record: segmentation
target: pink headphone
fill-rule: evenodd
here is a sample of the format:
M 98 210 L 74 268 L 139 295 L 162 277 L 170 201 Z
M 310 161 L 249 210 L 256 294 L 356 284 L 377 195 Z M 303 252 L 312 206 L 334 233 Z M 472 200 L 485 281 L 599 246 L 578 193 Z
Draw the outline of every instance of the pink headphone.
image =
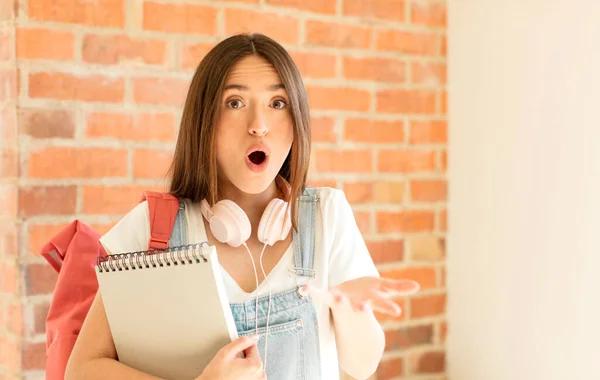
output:
M 249 219 L 243 210 L 231 200 L 222 200 L 218 202 L 211 208 L 205 198 L 200 204 L 202 214 L 209 223 L 211 231 L 215 238 L 221 242 L 229 244 L 230 246 L 237 247 L 243 244 L 249 239 L 251 232 L 251 227 Z M 278 241 L 286 239 L 291 229 L 291 219 L 288 207 L 288 202 L 278 198 L 274 198 L 267 206 L 262 216 L 259 224 L 257 233 L 259 241 L 264 244 L 273 245 Z M 286 198 L 289 198 L 290 189 L 288 184 L 280 175 L 276 179 L 276 183 Z

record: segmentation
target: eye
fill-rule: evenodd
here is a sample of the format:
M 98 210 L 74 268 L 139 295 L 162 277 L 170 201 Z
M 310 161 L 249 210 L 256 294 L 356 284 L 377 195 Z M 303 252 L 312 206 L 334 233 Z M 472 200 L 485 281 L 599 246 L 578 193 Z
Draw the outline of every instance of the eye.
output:
M 273 108 L 278 109 L 283 109 L 287 107 L 287 103 L 285 101 L 281 100 L 275 100 L 272 104 Z
M 237 99 L 233 99 L 229 101 L 226 104 L 229 108 L 238 109 L 243 107 L 244 105 L 244 104 L 241 100 Z

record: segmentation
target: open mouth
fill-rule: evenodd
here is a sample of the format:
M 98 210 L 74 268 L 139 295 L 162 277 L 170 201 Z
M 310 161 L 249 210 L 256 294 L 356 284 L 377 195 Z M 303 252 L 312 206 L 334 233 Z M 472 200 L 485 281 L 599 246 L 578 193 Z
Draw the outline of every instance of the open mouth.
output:
M 254 164 L 257 165 L 261 165 L 266 159 L 266 153 L 262 151 L 254 151 L 248 155 L 249 160 Z

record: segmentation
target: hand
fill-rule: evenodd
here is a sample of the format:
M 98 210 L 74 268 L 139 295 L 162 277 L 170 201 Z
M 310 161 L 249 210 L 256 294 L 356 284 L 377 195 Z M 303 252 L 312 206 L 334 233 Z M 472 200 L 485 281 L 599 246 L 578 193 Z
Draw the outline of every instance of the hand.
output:
M 353 280 L 347 281 L 327 291 L 308 286 L 304 286 L 300 290 L 307 294 L 323 300 L 333 309 L 338 308 L 342 308 L 349 305 L 355 312 L 360 312 L 372 309 L 381 313 L 396 316 L 400 315 L 401 309 L 396 303 L 389 299 L 396 296 L 403 296 L 416 293 L 420 288 L 419 284 L 412 280 L 399 280 L 377 277 L 362 277 Z
M 257 346 L 258 336 L 254 337 L 245 336 L 237 339 L 222 348 L 215 356 L 196 380 L 266 380 L 267 378 Z M 240 357 L 242 352 L 246 355 L 244 358 Z

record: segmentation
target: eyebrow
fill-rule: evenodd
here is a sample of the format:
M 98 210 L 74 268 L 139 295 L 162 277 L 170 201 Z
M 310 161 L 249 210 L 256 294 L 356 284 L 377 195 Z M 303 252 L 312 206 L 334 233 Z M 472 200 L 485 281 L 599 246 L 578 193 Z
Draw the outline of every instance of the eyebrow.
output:
M 244 85 L 236 84 L 230 84 L 225 86 L 223 91 L 225 91 L 231 89 L 236 89 L 242 91 L 248 91 L 248 87 Z M 274 84 L 267 87 L 267 90 L 271 91 L 275 91 L 281 89 L 285 89 L 285 86 L 281 83 L 277 83 L 279 84 Z

